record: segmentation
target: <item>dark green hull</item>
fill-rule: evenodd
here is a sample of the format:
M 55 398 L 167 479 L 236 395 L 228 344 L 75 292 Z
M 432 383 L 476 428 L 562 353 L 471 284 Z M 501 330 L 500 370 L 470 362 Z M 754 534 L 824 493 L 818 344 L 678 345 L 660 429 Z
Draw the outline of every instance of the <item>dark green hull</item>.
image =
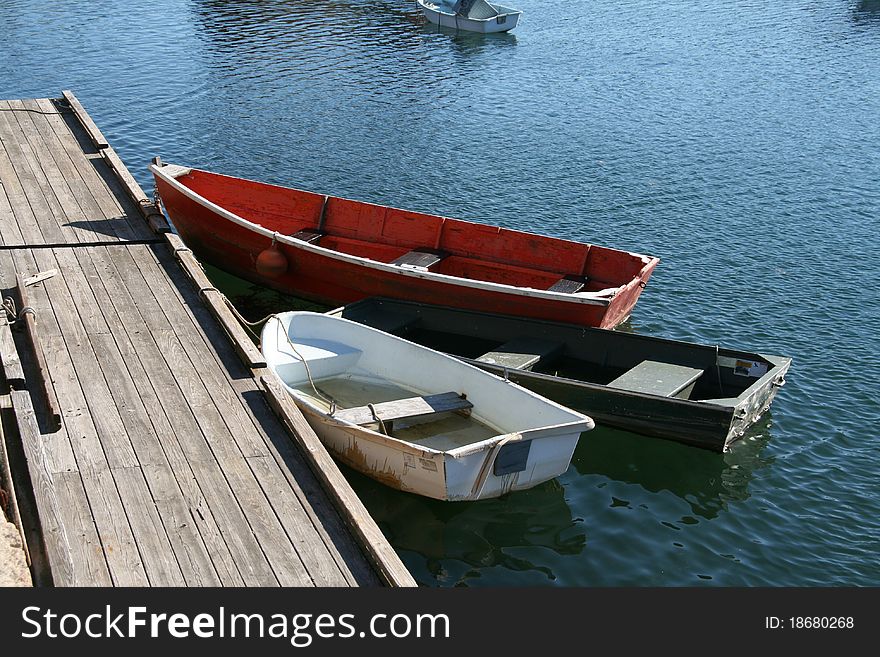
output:
M 403 336 L 412 341 L 455 355 L 470 363 L 497 374 L 571 408 L 586 413 L 600 423 L 651 436 L 668 439 L 721 452 L 746 431 L 769 406 L 783 381 L 792 359 L 626 333 L 384 299 L 368 299 L 336 310 L 331 313 Z M 608 384 L 646 360 L 702 370 L 692 389 L 686 390 L 687 399 L 618 388 Z M 553 355 L 528 370 L 503 367 L 504 357 L 494 365 L 477 359 L 507 343 L 524 339 L 559 344 Z

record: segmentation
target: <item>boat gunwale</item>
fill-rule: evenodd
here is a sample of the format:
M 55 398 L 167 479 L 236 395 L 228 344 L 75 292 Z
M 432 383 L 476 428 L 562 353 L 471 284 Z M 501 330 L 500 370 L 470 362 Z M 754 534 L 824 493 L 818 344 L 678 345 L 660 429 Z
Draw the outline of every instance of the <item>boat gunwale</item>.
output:
M 174 167 L 183 175 L 187 172 L 198 171 L 210 175 L 252 182 L 257 184 L 274 186 L 270 184 L 208 171 L 164 163 L 161 167 L 154 164 L 149 165 L 150 171 L 183 195 L 215 214 L 246 229 L 285 245 L 331 259 L 338 260 L 396 275 L 427 280 L 452 285 L 559 302 L 608 307 L 621 292 L 644 282 L 642 277 L 659 263 L 659 258 L 618 249 L 608 249 L 620 252 L 642 260 L 643 265 L 639 272 L 628 281 L 614 288 L 612 293 L 601 296 L 590 296 L 600 294 L 591 292 L 562 293 L 498 283 L 403 267 L 322 247 L 264 227 L 240 216 L 205 198 L 162 170 L 166 166 Z M 532 233 L 539 238 L 559 239 Z M 366 203 L 332 196 L 339 199 L 359 203 Z M 276 186 L 295 191 L 304 191 L 288 187 Z
M 396 335 L 342 317 L 308 311 L 285 311 L 272 317 L 285 333 L 289 330 L 289 320 L 286 326 L 283 318 L 299 316 L 329 317 L 380 335 L 385 339 L 405 342 L 415 347 L 432 352 L 440 358 L 453 362 L 456 366 L 465 367 L 492 378 L 495 384 L 512 386 L 529 397 L 535 398 L 581 419 L 573 419 L 569 421 L 500 433 L 476 442 L 463 445 L 450 450 L 439 450 L 413 442 L 387 435 L 372 429 L 333 416 L 291 386 L 279 375 L 275 372 L 282 384 L 298 402 L 307 406 L 309 410 L 337 426 L 352 429 L 379 443 L 408 447 L 406 451 L 445 455 L 457 459 L 488 448 L 512 436 L 530 436 L 537 439 L 557 434 L 563 429 L 586 425 L 579 433 L 591 430 L 595 427 L 595 422 L 590 416 L 562 405 L 512 381 L 506 380 L 482 368 L 463 361 L 459 358 L 438 350 L 434 350 Z M 503 431 L 487 418 L 481 422 L 494 431 Z M 269 369 L 275 371 L 274 367 L 269 364 Z
M 650 399 L 662 399 L 675 404 L 693 407 L 714 407 L 718 409 L 735 409 L 769 383 L 784 384 L 784 378 L 793 362 L 791 357 L 767 354 L 732 348 L 718 348 L 719 354 L 737 358 L 759 357 L 771 364 L 767 372 L 757 378 L 736 397 L 709 398 L 704 400 L 683 399 L 619 388 L 614 388 L 614 392 Z M 610 389 L 609 385 L 527 370 L 517 370 L 440 351 L 470 365 L 503 377 L 506 372 L 527 378 L 546 381 L 554 381 L 598 391 Z M 556 326 L 567 330 L 588 331 L 602 331 L 604 335 L 626 336 L 623 340 L 632 339 L 690 348 L 694 347 L 709 351 L 715 346 L 681 340 L 581 326 L 548 320 L 530 320 L 528 324 Z M 385 304 L 401 307 L 414 306 L 431 306 L 427 304 L 383 297 L 372 297 L 329 310 L 325 314 L 345 319 L 342 314 L 346 308 L 378 306 Z M 432 306 L 438 310 L 464 315 L 479 315 L 492 318 L 495 314 L 445 306 Z M 412 317 L 421 317 L 417 312 Z
M 334 417 L 310 401 L 294 393 L 295 398 L 324 420 L 342 428 L 353 430 L 362 437 L 376 443 L 391 446 L 396 448 L 405 447 L 404 451 L 418 455 L 430 456 L 434 455 L 445 456 L 458 459 L 477 453 L 486 451 L 502 441 L 508 441 L 513 437 L 524 440 L 556 437 L 563 430 L 585 424 L 579 420 L 498 434 L 473 443 L 469 443 L 449 450 L 440 450 L 382 433 L 373 429 Z M 583 429 L 578 433 L 583 433 L 592 429 L 592 425 Z M 293 389 L 285 384 L 289 391 Z
M 662 399 L 680 404 L 704 407 L 709 405 L 720 409 L 735 408 L 773 380 L 777 379 L 777 385 L 783 385 L 785 375 L 791 367 L 792 358 L 743 351 L 736 354 L 741 357 L 756 356 L 767 361 L 772 366 L 761 377 L 757 378 L 736 397 L 722 397 L 702 399 L 685 399 L 620 388 L 610 388 L 609 384 L 604 384 L 528 370 L 516 370 L 491 363 L 484 363 L 476 359 L 460 356 L 453 356 L 468 363 L 493 372 L 510 373 L 539 380 L 556 381 L 596 390 L 606 390 L 611 389 L 618 393 L 623 393 L 651 399 Z
M 427 5 L 423 0 L 417 0 L 418 4 L 424 9 L 446 16 L 453 17 L 457 17 L 461 20 L 471 21 L 481 23 L 488 23 L 500 17 L 515 16 L 519 16 L 523 13 L 522 10 L 518 10 L 500 5 L 496 5 L 491 2 L 486 1 L 497 11 L 497 7 L 500 6 L 509 11 L 504 12 L 500 12 L 494 16 L 487 18 L 472 18 L 465 16 L 459 16 L 458 14 L 441 10 L 436 5 L 432 6 Z
M 787 372 L 791 362 L 790 358 L 783 363 L 775 365 L 766 373 L 752 383 L 738 397 L 710 398 L 704 400 L 684 399 L 620 388 L 612 388 L 606 384 L 598 383 L 526 370 L 515 370 L 489 363 L 482 363 L 477 366 L 493 373 L 498 372 L 506 372 L 519 377 L 551 382 L 555 381 L 581 388 L 585 388 L 598 391 L 612 390 L 617 394 L 648 399 L 663 400 L 669 403 L 686 407 L 699 408 L 709 407 L 721 410 L 734 410 L 760 389 Z M 465 357 L 455 356 L 469 364 L 475 364 L 480 361 Z

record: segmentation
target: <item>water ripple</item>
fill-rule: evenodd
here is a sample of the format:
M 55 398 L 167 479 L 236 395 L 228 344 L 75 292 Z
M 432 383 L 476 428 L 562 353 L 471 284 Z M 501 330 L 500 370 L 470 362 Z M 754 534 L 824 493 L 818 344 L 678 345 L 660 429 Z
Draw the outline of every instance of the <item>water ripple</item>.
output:
M 352 472 L 350 478 L 420 583 L 433 586 L 552 585 L 879 585 L 880 499 L 877 494 L 880 342 L 873 333 L 880 311 L 876 288 L 880 201 L 880 66 L 880 9 L 874 0 L 761 4 L 743 0 L 706 6 L 689 2 L 519 1 L 524 17 L 514 33 L 488 36 L 458 34 L 428 26 L 412 0 L 191 0 L 66 3 L 8 0 L 0 4 L 0 98 L 41 97 L 73 88 L 146 189 L 153 189 L 145 166 L 151 156 L 248 177 L 650 253 L 662 260 L 627 330 L 793 356 L 794 369 L 772 409 L 729 454 L 721 455 L 603 428 L 585 436 L 566 475 L 533 490 L 478 504 L 441 504 L 390 491 Z M 215 272 L 219 284 L 258 316 L 295 302 L 233 282 Z

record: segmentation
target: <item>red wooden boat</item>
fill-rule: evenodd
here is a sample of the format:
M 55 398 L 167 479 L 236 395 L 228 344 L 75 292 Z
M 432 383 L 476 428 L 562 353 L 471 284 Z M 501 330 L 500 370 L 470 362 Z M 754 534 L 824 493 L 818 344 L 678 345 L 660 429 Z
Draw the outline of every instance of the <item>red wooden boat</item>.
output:
M 344 304 L 374 295 L 611 329 L 626 319 L 658 262 L 657 258 L 581 243 L 282 187 L 158 162 L 150 167 L 165 209 L 185 242 L 201 259 L 245 279 L 324 304 Z

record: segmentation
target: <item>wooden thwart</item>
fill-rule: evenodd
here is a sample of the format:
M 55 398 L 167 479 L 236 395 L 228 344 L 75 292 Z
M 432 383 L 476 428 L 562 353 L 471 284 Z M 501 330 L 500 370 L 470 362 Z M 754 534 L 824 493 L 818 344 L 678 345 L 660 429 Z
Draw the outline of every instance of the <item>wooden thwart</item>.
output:
M 509 369 L 530 370 L 542 360 L 548 360 L 561 354 L 564 348 L 562 343 L 554 341 L 523 337 L 514 339 L 479 357 L 478 361 Z
M 337 411 L 332 417 L 359 425 L 364 425 L 373 423 L 380 419 L 384 422 L 388 422 L 403 419 L 409 419 L 453 411 L 469 411 L 474 405 L 456 392 L 448 392 L 420 397 L 416 397 L 373 404 L 372 409 L 368 406 L 363 406 Z
M 553 285 L 548 288 L 548 291 L 571 294 L 581 291 L 586 286 L 587 279 L 583 277 L 566 276 L 558 281 Z
M 391 262 L 391 264 L 410 267 L 427 269 L 443 260 L 448 254 L 441 251 L 426 249 L 416 249 L 404 254 Z
M 315 243 L 319 241 L 323 235 L 322 232 L 310 229 L 303 229 L 291 235 L 292 238 L 309 243 Z
M 697 379 L 703 374 L 704 370 L 655 361 L 645 360 L 616 379 L 608 384 L 609 387 L 666 397 L 688 398 Z

